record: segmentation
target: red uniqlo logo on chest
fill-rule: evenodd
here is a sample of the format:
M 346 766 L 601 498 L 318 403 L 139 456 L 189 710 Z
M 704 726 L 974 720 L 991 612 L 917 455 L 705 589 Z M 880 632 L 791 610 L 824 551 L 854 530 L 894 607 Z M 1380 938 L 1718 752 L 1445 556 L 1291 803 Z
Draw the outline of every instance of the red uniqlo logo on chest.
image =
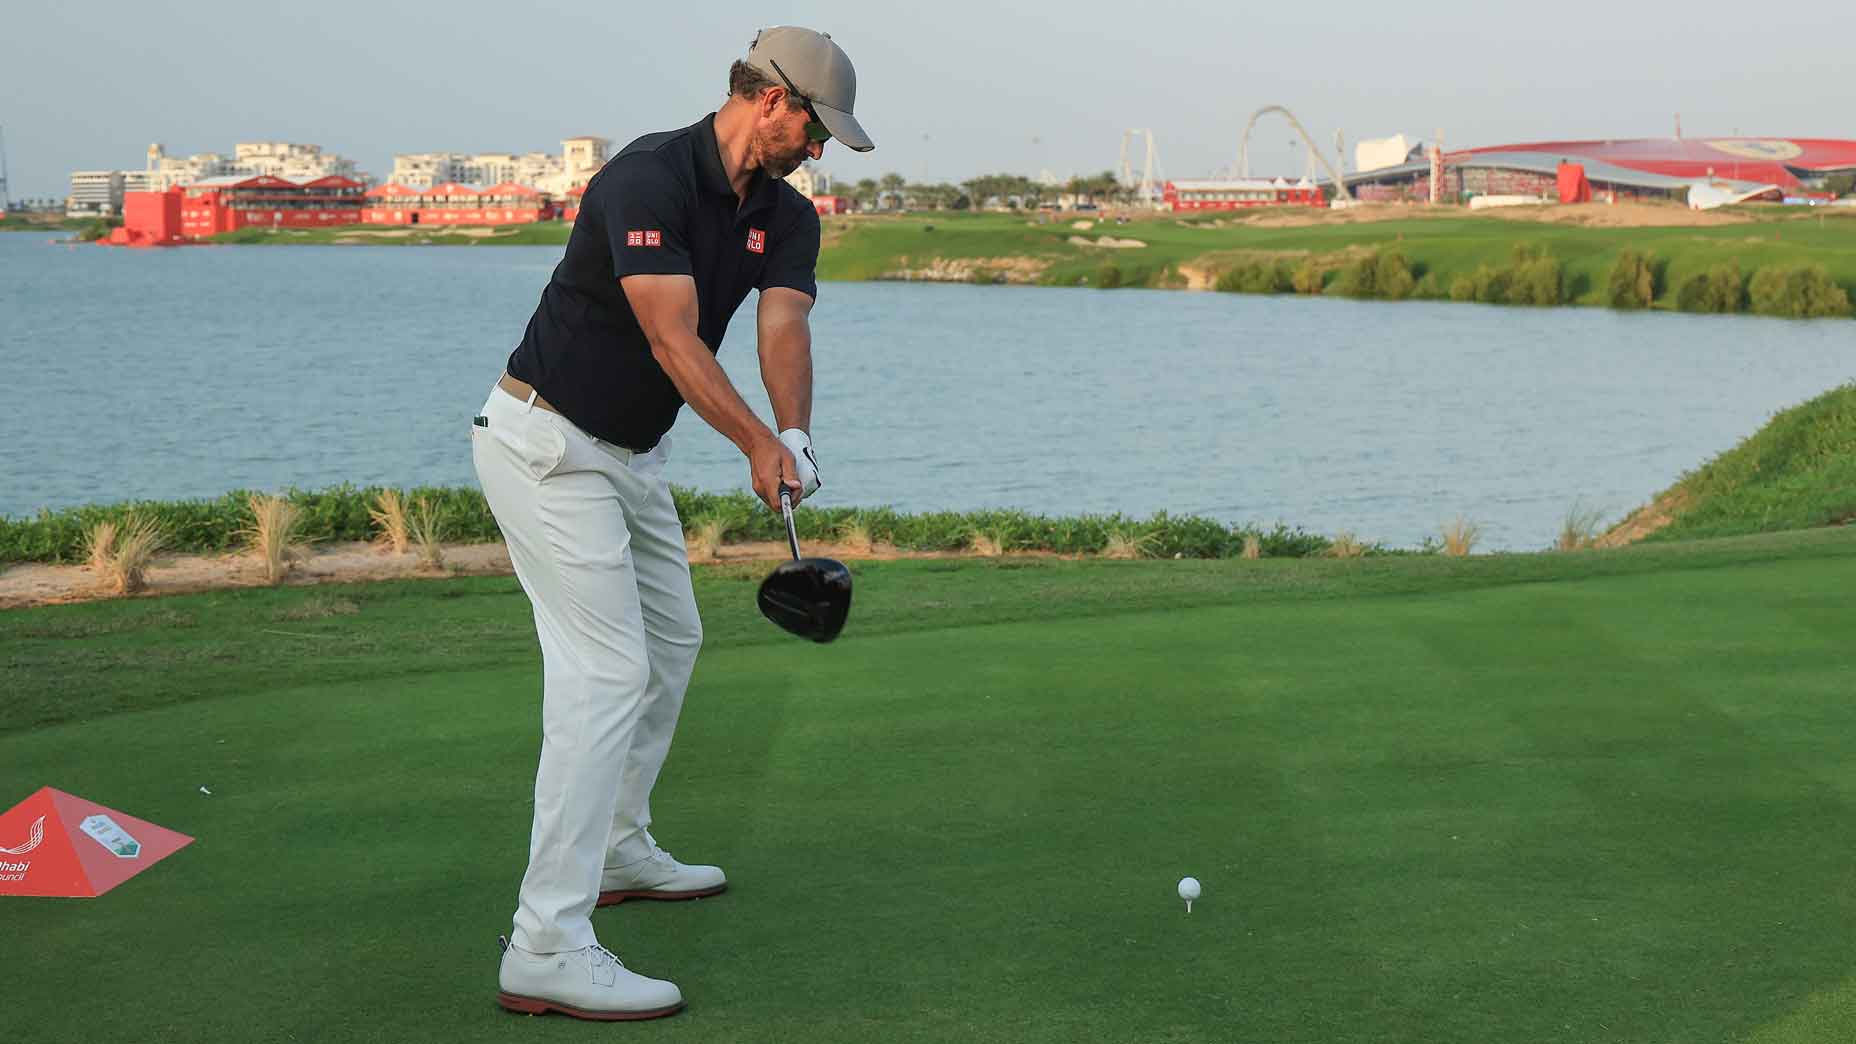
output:
M 655 230 L 647 230 L 644 235 L 644 245 L 648 247 L 660 247 L 662 243 L 661 231 Z
M 766 234 L 764 230 L 756 229 L 750 229 L 747 236 L 746 247 L 748 251 L 756 253 L 764 253 L 766 242 Z
M 631 230 L 627 232 L 626 245 L 634 247 L 644 245 L 644 232 L 640 230 Z

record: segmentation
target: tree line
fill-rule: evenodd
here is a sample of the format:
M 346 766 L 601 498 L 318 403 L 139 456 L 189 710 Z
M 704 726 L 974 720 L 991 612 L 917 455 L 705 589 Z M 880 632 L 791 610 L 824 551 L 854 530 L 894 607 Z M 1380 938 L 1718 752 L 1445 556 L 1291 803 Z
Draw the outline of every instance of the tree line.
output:
M 896 172 L 839 186 L 840 193 L 855 202 L 858 209 L 914 209 L 959 210 L 997 206 L 1019 209 L 1035 209 L 1040 203 L 1053 202 L 1062 194 L 1085 196 L 1099 203 L 1132 203 L 1135 187 L 1122 185 L 1112 171 L 1073 177 L 1055 186 L 1020 175 L 1002 173 L 978 176 L 959 183 L 912 183 Z

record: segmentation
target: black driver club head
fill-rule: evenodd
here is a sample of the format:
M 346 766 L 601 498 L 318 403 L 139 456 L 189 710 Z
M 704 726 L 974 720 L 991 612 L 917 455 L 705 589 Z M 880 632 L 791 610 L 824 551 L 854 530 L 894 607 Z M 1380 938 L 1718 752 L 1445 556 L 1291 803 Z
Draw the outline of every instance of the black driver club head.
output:
M 840 562 L 832 559 L 807 557 L 781 563 L 761 584 L 758 595 L 759 608 L 768 619 L 792 633 L 819 643 L 829 642 L 838 636 L 848 617 L 852 592 L 852 580 L 849 570 Z

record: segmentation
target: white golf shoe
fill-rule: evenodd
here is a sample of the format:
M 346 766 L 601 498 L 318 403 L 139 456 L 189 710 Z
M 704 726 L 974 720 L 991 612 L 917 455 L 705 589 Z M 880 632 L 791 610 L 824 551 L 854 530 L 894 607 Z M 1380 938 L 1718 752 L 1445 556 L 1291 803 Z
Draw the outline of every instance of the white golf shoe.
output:
M 628 864 L 606 867 L 602 873 L 597 907 L 616 905 L 628 899 L 644 899 L 673 901 L 695 899 L 719 894 L 727 889 L 727 880 L 722 870 L 716 866 L 683 864 L 664 850 L 646 833 L 645 838 L 651 849 L 651 854 Z
M 625 968 L 616 956 L 597 944 L 581 950 L 547 954 L 532 953 L 499 938 L 503 953 L 499 974 L 498 1005 L 512 1011 L 535 1015 L 557 1012 L 581 1019 L 607 1021 L 652 1019 L 670 1015 L 685 1007 L 679 988 L 671 982 L 641 976 Z

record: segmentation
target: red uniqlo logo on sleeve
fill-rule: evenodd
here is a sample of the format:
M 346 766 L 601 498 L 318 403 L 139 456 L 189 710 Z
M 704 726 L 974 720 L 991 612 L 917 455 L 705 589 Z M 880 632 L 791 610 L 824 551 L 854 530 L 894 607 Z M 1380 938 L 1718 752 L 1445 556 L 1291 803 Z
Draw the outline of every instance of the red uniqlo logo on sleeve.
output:
M 758 229 L 750 229 L 747 238 L 746 247 L 748 251 L 756 253 L 764 253 L 765 249 L 766 235 L 764 230 Z
M 626 241 L 627 246 L 635 247 L 644 245 L 644 232 L 640 230 L 631 230 L 627 232 Z
M 655 230 L 647 230 L 644 235 L 644 245 L 648 247 L 660 247 L 662 243 L 661 231 Z

